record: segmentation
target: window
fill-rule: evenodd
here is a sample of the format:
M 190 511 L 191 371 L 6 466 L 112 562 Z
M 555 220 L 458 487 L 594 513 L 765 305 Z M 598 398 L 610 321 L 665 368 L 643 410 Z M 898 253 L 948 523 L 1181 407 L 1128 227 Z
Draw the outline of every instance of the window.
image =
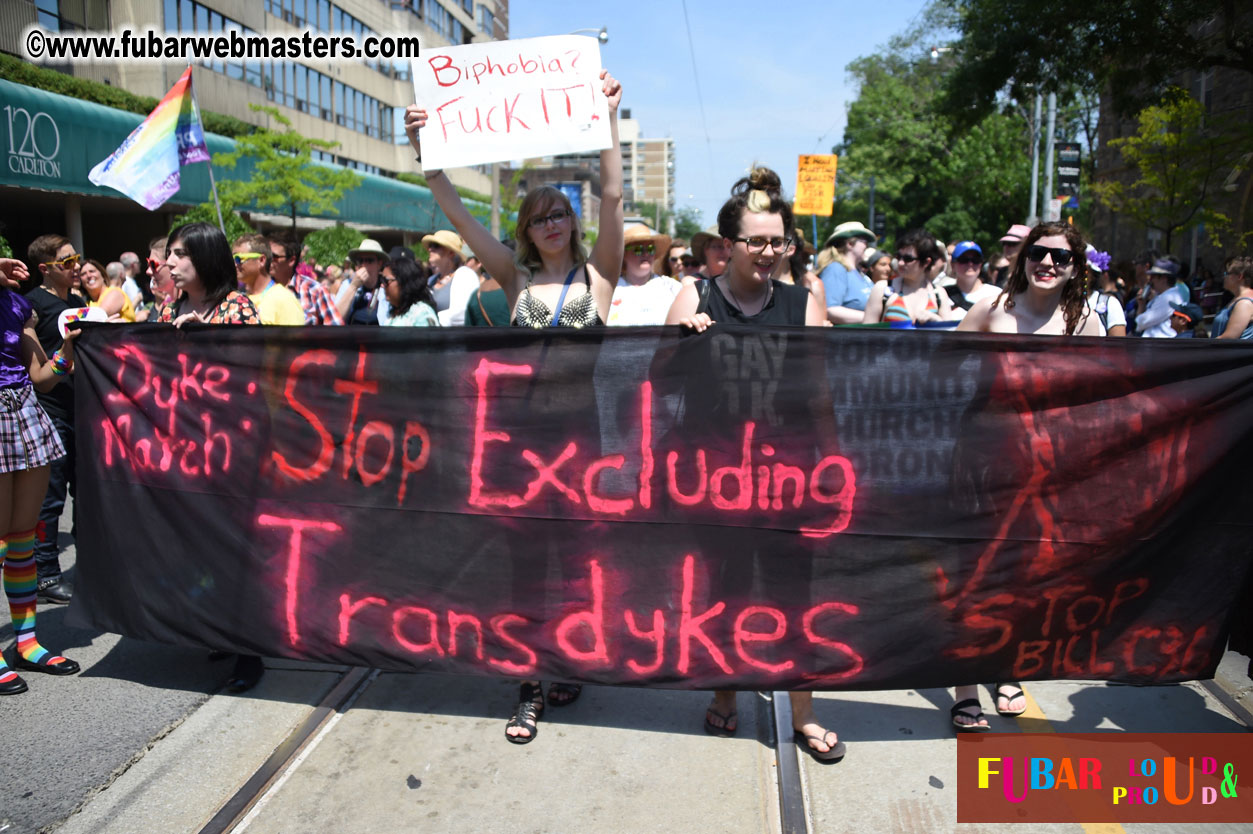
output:
M 486 5 L 479 5 L 478 25 L 480 32 L 492 37 L 494 30 L 494 17 L 492 12 Z

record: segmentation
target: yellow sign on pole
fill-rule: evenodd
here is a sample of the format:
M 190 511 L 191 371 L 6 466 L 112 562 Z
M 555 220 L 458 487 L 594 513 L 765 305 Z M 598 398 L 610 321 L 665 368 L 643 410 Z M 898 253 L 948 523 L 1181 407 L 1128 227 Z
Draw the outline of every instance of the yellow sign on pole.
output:
M 795 214 L 831 216 L 835 190 L 838 155 L 799 155 L 798 160 L 797 184 L 793 209 Z

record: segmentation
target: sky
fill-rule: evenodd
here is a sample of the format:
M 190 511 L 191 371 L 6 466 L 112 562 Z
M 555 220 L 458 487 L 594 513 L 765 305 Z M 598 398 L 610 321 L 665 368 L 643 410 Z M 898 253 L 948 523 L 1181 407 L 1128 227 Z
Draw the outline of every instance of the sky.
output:
M 513 0 L 510 5 L 509 34 L 513 39 L 569 33 L 577 29 L 607 27 L 610 41 L 601 48 L 601 62 L 623 85 L 622 109 L 630 109 L 645 138 L 674 137 L 676 165 L 676 209 L 691 205 L 700 210 L 702 226 L 711 226 L 733 183 L 757 162 L 777 171 L 789 196 L 795 189 L 797 155 L 828 152 L 843 136 L 847 107 L 855 95 L 844 68 L 856 58 L 877 52 L 893 35 L 905 30 L 926 5 L 925 0 L 878 0 L 872 3 L 820 2 L 777 4 L 736 0 L 687 0 L 687 18 L 691 26 L 691 52 L 682 1 L 638 0 L 630 3 L 599 0 Z

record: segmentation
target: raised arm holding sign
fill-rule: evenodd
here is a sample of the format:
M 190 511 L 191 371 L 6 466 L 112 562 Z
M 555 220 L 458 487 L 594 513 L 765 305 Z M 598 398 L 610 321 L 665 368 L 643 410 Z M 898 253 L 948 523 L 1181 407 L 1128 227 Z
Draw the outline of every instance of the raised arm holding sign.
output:
M 582 247 L 580 224 L 563 192 L 551 186 L 543 186 L 530 190 L 519 207 L 515 252 L 498 240 L 465 208 L 457 191 L 441 170 L 425 169 L 429 189 L 458 232 L 504 289 L 515 324 L 580 326 L 605 322 L 623 256 L 623 182 L 617 118 L 622 86 L 604 69 L 599 71 L 600 89 L 597 95 L 607 104 L 610 145 L 601 152 L 601 202 L 598 239 L 589 256 Z M 425 136 L 435 125 L 428 126 L 428 102 L 419 101 L 407 109 L 405 119 L 407 135 L 421 159 L 424 151 L 418 134 Z M 592 296 L 589 302 L 580 299 L 584 294 Z

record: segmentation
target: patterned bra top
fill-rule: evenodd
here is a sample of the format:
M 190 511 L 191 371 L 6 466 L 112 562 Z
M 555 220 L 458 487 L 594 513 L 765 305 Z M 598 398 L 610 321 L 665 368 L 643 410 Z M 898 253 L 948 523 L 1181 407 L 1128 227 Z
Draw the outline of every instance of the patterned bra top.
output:
M 555 326 L 577 328 L 603 325 L 590 286 L 590 281 L 585 264 L 572 270 L 566 281 L 567 286 L 579 269 L 583 269 L 586 292 L 560 305 Z M 553 313 L 544 302 L 533 296 L 530 290 L 531 282 L 529 279 L 518 300 L 513 326 L 540 328 L 553 326 Z
M 886 302 L 883 315 L 881 320 L 887 322 L 912 322 L 914 319 L 903 297 L 897 293 L 893 293 Z M 939 306 L 934 290 L 929 290 L 927 294 L 926 311 L 939 314 Z

